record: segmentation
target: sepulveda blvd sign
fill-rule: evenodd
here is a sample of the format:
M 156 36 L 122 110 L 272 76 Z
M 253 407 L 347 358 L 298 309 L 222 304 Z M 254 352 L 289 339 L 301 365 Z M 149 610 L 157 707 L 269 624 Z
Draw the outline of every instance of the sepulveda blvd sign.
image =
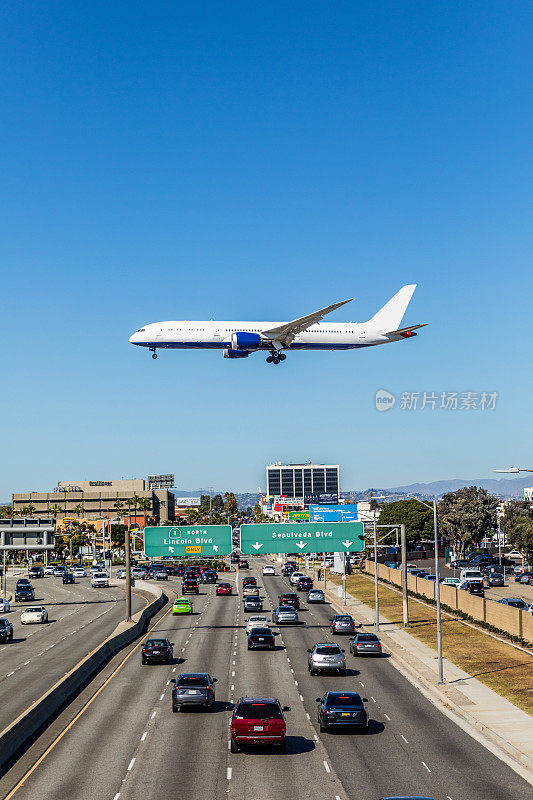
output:
M 359 552 L 364 550 L 364 527 L 362 522 L 344 522 L 332 523 L 316 523 L 243 524 L 240 529 L 241 533 L 240 551 L 247 555 L 271 553 L 350 552 Z
M 152 527 L 145 527 L 144 532 L 144 552 L 148 557 L 205 556 L 218 556 L 230 554 L 232 550 L 231 543 L 231 525 L 208 525 L 206 526 Z

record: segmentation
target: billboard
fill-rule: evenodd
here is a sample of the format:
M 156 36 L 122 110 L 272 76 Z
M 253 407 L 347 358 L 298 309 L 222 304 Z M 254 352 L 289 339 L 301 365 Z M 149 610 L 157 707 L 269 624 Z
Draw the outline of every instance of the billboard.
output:
M 309 511 L 309 520 L 319 522 L 346 522 L 357 521 L 358 517 L 357 504 L 346 504 L 344 505 L 334 504 L 332 505 L 311 505 Z
M 175 478 L 174 474 L 163 474 L 161 475 L 152 475 L 148 476 L 149 489 L 168 489 L 172 488 L 175 484 Z
M 303 508 L 304 504 L 304 498 L 300 497 L 299 498 L 295 497 L 277 496 L 275 498 L 275 504 L 279 506 L 295 506 Z
M 305 521 L 309 521 L 310 517 L 308 511 L 292 511 L 287 515 L 290 521 L 296 520 Z
M 180 507 L 195 507 L 200 506 L 201 502 L 201 497 L 175 497 L 175 506 Z
M 337 504 L 339 498 L 337 493 L 312 493 L 308 494 L 305 494 L 304 499 L 305 505 L 309 505 L 316 504 L 320 505 Z

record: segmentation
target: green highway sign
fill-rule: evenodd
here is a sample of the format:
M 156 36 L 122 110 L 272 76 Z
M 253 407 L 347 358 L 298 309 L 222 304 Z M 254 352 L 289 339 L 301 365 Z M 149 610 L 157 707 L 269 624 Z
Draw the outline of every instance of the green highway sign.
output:
M 230 525 L 205 525 L 207 526 L 149 527 L 144 528 L 144 551 L 147 557 L 206 556 L 218 556 L 227 555 L 232 552 L 232 529 Z
M 325 552 L 359 552 L 364 550 L 364 527 L 362 522 L 346 522 L 326 523 L 293 523 L 255 524 L 242 524 L 240 530 L 241 534 L 240 551 L 246 555 L 261 554 L 265 553 L 269 554 Z

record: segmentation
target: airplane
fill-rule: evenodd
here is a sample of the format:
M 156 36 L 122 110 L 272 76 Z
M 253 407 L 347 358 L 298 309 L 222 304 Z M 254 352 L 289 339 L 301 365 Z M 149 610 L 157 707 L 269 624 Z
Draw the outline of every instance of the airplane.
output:
M 417 335 L 416 331 L 427 324 L 399 327 L 417 284 L 403 286 L 371 319 L 363 323 L 321 323 L 324 317 L 354 299 L 353 298 L 332 304 L 315 312 L 288 322 L 198 321 L 169 321 L 148 324 L 136 331 L 129 339 L 130 343 L 150 349 L 153 360 L 157 358 L 157 349 L 222 349 L 224 358 L 244 358 L 257 351 L 268 351 L 267 362 L 277 364 L 286 359 L 285 351 L 302 350 L 347 350 L 375 346 L 413 337 Z

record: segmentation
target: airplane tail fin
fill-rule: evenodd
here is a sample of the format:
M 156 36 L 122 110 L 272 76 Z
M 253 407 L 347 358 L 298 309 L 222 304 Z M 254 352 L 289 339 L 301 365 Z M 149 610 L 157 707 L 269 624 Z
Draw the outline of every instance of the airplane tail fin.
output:
M 387 332 L 393 332 L 399 329 L 400 324 L 417 285 L 413 285 L 405 285 L 368 321 L 368 325 L 379 331 Z

